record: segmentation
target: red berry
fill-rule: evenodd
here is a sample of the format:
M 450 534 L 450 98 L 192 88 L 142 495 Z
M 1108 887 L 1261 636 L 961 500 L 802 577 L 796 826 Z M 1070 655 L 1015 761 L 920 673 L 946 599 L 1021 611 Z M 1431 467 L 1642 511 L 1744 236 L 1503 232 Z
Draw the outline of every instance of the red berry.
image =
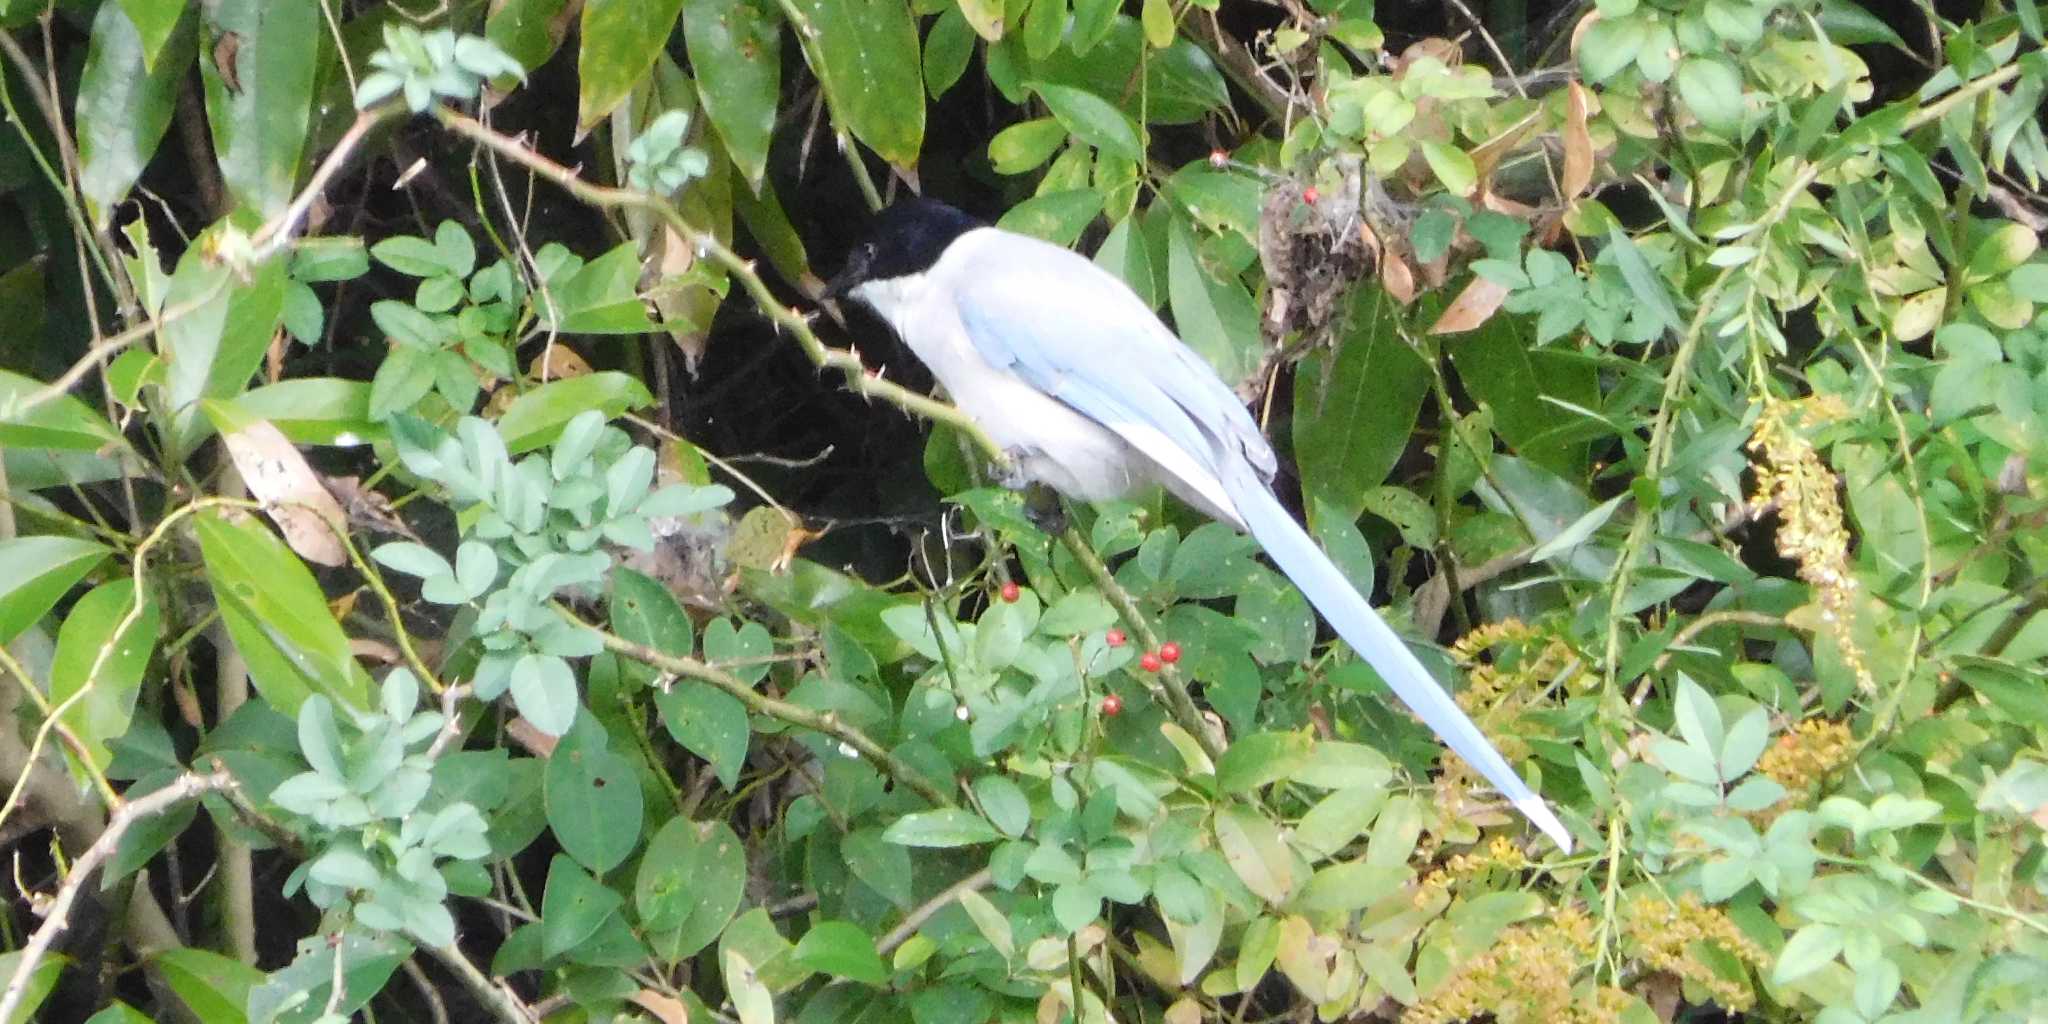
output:
M 1121 698 L 1113 693 L 1104 697 L 1101 702 L 1100 708 L 1103 715 L 1113 717 L 1120 713 L 1122 706 Z
M 1317 189 L 1311 186 L 1304 189 L 1302 194 L 1303 202 L 1313 205 L 1319 201 L 1319 193 Z
M 1000 599 L 1006 603 L 1014 603 L 1020 599 L 1021 593 L 1021 588 L 1015 581 L 1004 582 L 1000 589 Z
M 1177 663 L 1181 656 L 1181 649 L 1177 643 L 1169 641 L 1162 644 L 1158 652 L 1160 660 L 1167 664 Z
M 1154 673 L 1161 671 L 1164 664 L 1159 654 L 1147 652 L 1141 656 L 1139 663 L 1142 670 Z
M 1111 628 L 1105 633 L 1105 641 L 1110 648 L 1117 648 L 1123 646 L 1127 641 L 1125 633 L 1121 629 Z
M 1212 150 L 1208 160 L 1211 166 L 1219 170 L 1227 168 L 1230 162 L 1229 154 L 1220 148 Z

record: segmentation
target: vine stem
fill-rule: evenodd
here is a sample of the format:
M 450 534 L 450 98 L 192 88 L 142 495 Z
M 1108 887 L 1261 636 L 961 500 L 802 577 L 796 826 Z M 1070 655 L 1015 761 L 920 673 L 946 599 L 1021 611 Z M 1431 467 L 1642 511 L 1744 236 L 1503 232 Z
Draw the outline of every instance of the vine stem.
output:
M 900 759 L 862 731 L 832 712 L 820 712 L 763 694 L 735 676 L 692 657 L 674 655 L 623 638 L 583 621 L 558 605 L 557 611 L 567 620 L 595 631 L 606 649 L 669 674 L 705 682 L 735 698 L 753 712 L 805 730 L 833 737 L 871 761 L 887 774 L 937 807 L 954 807 L 954 801 L 909 764 Z
M 130 606 L 97 652 L 80 688 L 50 710 L 37 730 L 21 775 L 16 780 L 4 805 L 0 805 L 0 823 L 4 823 L 19 804 L 30 776 L 51 731 L 59 726 L 63 715 L 92 692 L 115 645 L 128 631 L 140 616 L 144 605 L 146 560 L 149 552 L 167 536 L 171 527 L 198 511 L 216 507 L 227 507 L 260 510 L 261 506 L 249 500 L 210 496 L 182 506 L 167 515 L 136 548 L 132 557 L 132 593 Z M 99 777 L 98 785 L 109 791 L 104 779 Z M 0 1022 L 9 1019 L 5 1013 L 0 1013 Z
M 19 954 L 15 970 L 0 998 L 0 1020 L 15 1020 L 27 992 L 29 980 L 57 937 L 68 928 L 70 910 L 83 886 L 101 864 L 112 856 L 128 829 L 138 822 L 162 813 L 200 795 L 233 787 L 233 778 L 224 770 L 203 775 L 190 773 L 179 776 L 169 784 L 135 800 L 123 802 L 110 817 L 107 828 L 74 864 L 60 887 L 46 916 Z

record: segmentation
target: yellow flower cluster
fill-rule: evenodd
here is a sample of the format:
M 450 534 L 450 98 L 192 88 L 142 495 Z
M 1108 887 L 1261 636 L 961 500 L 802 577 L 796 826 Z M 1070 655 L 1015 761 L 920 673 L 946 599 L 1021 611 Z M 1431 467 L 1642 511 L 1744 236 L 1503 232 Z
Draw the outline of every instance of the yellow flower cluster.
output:
M 1512 698 L 1519 697 L 1518 708 L 1529 703 L 1554 682 L 1562 682 L 1569 689 L 1593 677 L 1575 648 L 1555 629 L 1531 626 L 1513 618 L 1496 623 L 1481 624 L 1452 644 L 1450 653 L 1467 672 L 1467 685 L 1456 699 L 1470 714 Z M 1514 656 L 1501 651 L 1483 662 L 1481 656 L 1489 650 L 1511 644 L 1521 650 Z
M 1843 723 L 1815 718 L 1804 720 L 1767 749 L 1758 760 L 1757 770 L 1780 784 L 1791 794 L 1802 794 L 1847 764 L 1854 754 L 1855 745 L 1849 726 Z
M 1595 941 L 1593 922 L 1576 907 L 1557 911 L 1548 922 L 1508 927 L 1488 950 L 1468 961 L 1424 1000 L 1409 1008 L 1402 1016 L 1402 1024 L 1446 1024 L 1486 1016 L 1505 1024 L 1568 1022 L 1575 1024 L 1607 1024 L 1620 1018 L 1604 1011 L 1621 1004 L 1604 997 L 1586 1008 L 1575 1005 L 1573 980 L 1591 959 Z
M 1587 669 L 1588 663 L 1559 631 L 1511 619 L 1479 625 L 1451 645 L 1450 653 L 1467 675 L 1467 684 L 1454 698 L 1467 713 L 1475 717 L 1512 718 L 1533 705 L 1554 684 L 1560 683 L 1570 691 L 1595 678 Z M 1503 755 L 1512 760 L 1527 752 L 1512 732 L 1497 735 Z
M 1488 844 L 1485 850 L 1453 855 L 1444 866 L 1431 871 L 1421 879 L 1413 898 L 1414 905 L 1419 908 L 1427 907 L 1436 893 L 1447 891 L 1455 880 L 1475 876 L 1494 867 L 1516 872 L 1528 867 L 1529 861 L 1525 853 L 1505 836 L 1495 836 Z
M 1838 479 L 1801 431 L 1801 420 L 1811 411 L 1824 418 L 1834 410 L 1825 407 L 1807 408 L 1819 399 L 1796 404 L 1767 397 L 1747 448 L 1762 456 L 1755 467 L 1756 487 L 1748 503 L 1754 512 L 1776 503 L 1780 521 L 1775 540 L 1779 553 L 1797 563 L 1800 578 L 1816 589 L 1823 626 L 1836 641 L 1843 659 L 1867 692 L 1876 686 L 1853 635 L 1854 593 L 1857 585 L 1847 563 L 1850 540 L 1838 494 Z
M 1693 953 L 1694 944 L 1704 942 L 1720 947 L 1755 972 L 1767 967 L 1771 959 L 1722 912 L 1702 904 L 1694 894 L 1687 893 L 1676 903 L 1649 895 L 1637 896 L 1623 907 L 1623 932 L 1630 955 L 1647 965 L 1703 987 L 1722 1008 L 1741 1014 L 1754 1004 L 1754 994 L 1749 986 L 1719 975 Z

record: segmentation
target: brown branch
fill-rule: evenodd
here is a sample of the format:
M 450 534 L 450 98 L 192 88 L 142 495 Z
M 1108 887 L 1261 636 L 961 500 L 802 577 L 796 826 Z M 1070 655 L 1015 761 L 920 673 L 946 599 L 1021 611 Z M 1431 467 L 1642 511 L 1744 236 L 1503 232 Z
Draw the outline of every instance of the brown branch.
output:
M 988 868 L 982 868 L 946 888 L 913 910 L 894 928 L 878 940 L 876 949 L 879 954 L 886 956 L 914 935 L 926 921 L 967 892 L 980 890 L 992 883 L 992 871 Z
M 154 816 L 205 793 L 231 787 L 234 780 L 223 770 L 204 775 L 186 773 L 162 788 L 122 805 L 110 818 L 106 828 L 82 856 L 78 858 L 56 894 L 47 915 L 22 950 L 13 975 L 0 998 L 0 1020 L 14 1020 L 27 993 L 29 979 L 58 936 L 69 927 L 70 910 L 85 882 L 115 851 L 124 835 L 136 822 Z
M 855 351 L 830 348 L 811 330 L 810 317 L 782 304 L 755 270 L 753 261 L 742 258 L 719 239 L 689 222 L 672 204 L 648 193 L 594 184 L 579 177 L 574 170 L 537 153 L 518 140 L 499 133 L 468 116 L 441 107 L 433 114 L 445 128 L 521 165 L 584 202 L 604 208 L 648 210 L 656 215 L 692 245 L 739 281 L 764 314 L 794 337 L 815 366 L 843 373 L 848 388 L 865 397 L 880 398 L 912 414 L 951 425 L 971 437 L 994 462 L 1006 462 L 1007 456 L 979 425 L 955 407 L 871 374 Z
M 420 946 L 448 968 L 479 1003 L 490 1010 L 503 1024 L 528 1024 L 539 1019 L 502 980 L 495 981 L 487 976 L 468 959 L 453 942 L 445 946 Z
M 670 674 L 707 683 L 739 700 L 753 712 L 793 726 L 832 737 L 861 754 L 901 784 L 908 787 L 937 807 L 951 807 L 955 802 L 914 768 L 833 712 L 819 712 L 760 693 L 739 678 L 694 658 L 672 655 L 583 623 L 565 610 L 557 608 L 564 617 L 598 633 L 606 649 Z

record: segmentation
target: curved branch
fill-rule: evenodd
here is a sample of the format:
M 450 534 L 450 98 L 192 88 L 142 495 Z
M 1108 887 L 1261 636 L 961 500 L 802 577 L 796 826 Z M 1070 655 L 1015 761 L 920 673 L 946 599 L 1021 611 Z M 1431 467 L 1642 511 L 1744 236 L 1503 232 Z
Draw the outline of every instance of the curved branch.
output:
M 778 327 L 790 333 L 818 368 L 841 371 L 850 390 L 869 398 L 880 398 L 920 417 L 946 423 L 966 434 L 997 463 L 1007 462 L 1007 456 L 979 425 L 955 407 L 871 374 L 856 352 L 828 347 L 810 327 L 811 317 L 781 303 L 755 270 L 754 262 L 741 257 L 715 236 L 691 223 L 670 203 L 649 193 L 594 184 L 579 177 L 574 170 L 537 153 L 519 141 L 492 130 L 475 119 L 444 107 L 433 114 L 445 128 L 521 165 L 584 202 L 600 207 L 644 210 L 654 213 L 695 248 L 738 280 L 760 308 Z
M 591 626 L 558 606 L 563 617 L 596 632 L 608 650 L 670 674 L 707 683 L 737 699 L 753 712 L 806 730 L 833 737 L 872 761 L 877 767 L 936 806 L 949 808 L 955 802 L 914 768 L 833 712 L 820 712 L 762 694 L 737 677 L 694 658 L 675 656 Z

